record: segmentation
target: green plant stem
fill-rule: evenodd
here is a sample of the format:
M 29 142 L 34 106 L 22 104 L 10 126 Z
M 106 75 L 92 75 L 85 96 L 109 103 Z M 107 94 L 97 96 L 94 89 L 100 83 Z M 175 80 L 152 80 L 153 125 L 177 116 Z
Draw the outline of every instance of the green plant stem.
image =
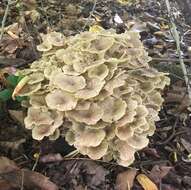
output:
M 1 26 L 0 43 L 3 37 L 5 25 L 7 18 L 10 6 L 11 2 L 11 0 L 8 0 L 5 12 L 3 18 Z
M 184 78 L 187 88 L 189 98 L 190 102 L 191 105 L 191 88 L 189 82 L 189 80 L 185 64 L 184 65 L 184 61 L 182 57 L 182 53 L 180 45 L 180 38 L 179 34 L 177 30 L 177 28 L 174 22 L 174 20 L 171 13 L 170 5 L 169 0 L 165 0 L 166 5 L 168 13 L 170 17 L 169 18 L 172 26 L 172 30 L 176 44 L 176 47 L 179 58 L 179 62 L 181 66 L 182 71 L 184 76 Z

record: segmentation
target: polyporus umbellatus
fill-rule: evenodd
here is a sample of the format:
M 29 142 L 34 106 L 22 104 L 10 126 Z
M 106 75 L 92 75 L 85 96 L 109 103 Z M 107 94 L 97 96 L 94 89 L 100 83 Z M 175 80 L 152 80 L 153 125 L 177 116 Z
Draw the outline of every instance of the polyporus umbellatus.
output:
M 93 159 L 115 159 L 120 164 L 124 166 L 130 165 L 134 160 L 134 156 L 135 152 L 147 146 L 149 141 L 147 137 L 153 135 L 155 128 L 155 121 L 159 120 L 158 113 L 162 104 L 163 100 L 161 93 L 165 86 L 169 84 L 169 79 L 165 73 L 159 72 L 148 65 L 150 60 L 139 38 L 139 34 L 134 32 L 128 32 L 121 34 L 117 34 L 113 30 L 102 31 L 98 33 L 88 32 L 84 32 L 77 35 L 65 38 L 61 33 L 53 32 L 43 36 L 43 43 L 38 46 L 38 50 L 43 52 L 41 59 L 33 63 L 29 69 L 19 71 L 18 74 L 30 77 L 28 81 L 16 95 L 29 96 L 28 107 L 28 111 L 25 121 L 26 128 L 32 130 L 32 135 L 34 139 L 40 140 L 47 136 L 53 139 L 59 136 L 59 128 L 62 129 L 62 136 L 81 153 L 88 156 Z M 27 106 L 26 102 L 22 104 Z

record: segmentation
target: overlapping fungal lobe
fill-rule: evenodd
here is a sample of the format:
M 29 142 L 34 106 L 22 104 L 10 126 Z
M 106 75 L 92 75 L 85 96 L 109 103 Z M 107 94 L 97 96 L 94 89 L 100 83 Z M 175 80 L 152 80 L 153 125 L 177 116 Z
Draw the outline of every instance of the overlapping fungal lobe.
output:
M 65 37 L 60 33 L 52 32 L 42 36 L 43 43 L 38 46 L 38 50 L 43 52 L 41 59 L 33 63 L 29 69 L 19 71 L 20 75 L 29 76 L 28 80 L 25 85 L 16 94 L 23 96 L 28 96 L 28 100 L 22 103 L 28 110 L 25 120 L 25 124 L 26 128 L 32 130 L 32 135 L 34 139 L 41 140 L 45 137 L 49 137 L 52 141 L 60 135 L 59 130 L 61 127 L 63 132 L 61 134 L 69 144 L 75 147 L 80 153 L 88 156 L 92 159 L 115 159 L 120 165 L 127 166 L 133 163 L 135 153 L 149 144 L 148 136 L 154 135 L 155 127 L 155 121 L 159 120 L 158 113 L 161 108 L 163 100 L 161 93 L 165 86 L 169 84 L 169 79 L 166 73 L 159 72 L 148 65 L 150 60 L 139 38 L 139 34 L 134 32 L 126 32 L 122 34 L 117 34 L 112 30 L 102 30 L 100 33 L 86 32 L 81 33 L 75 36 Z

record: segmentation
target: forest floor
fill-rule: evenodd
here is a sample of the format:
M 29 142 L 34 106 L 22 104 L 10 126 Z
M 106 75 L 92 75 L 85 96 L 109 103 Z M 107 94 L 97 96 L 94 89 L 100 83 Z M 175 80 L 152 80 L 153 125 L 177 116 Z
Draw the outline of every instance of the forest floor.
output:
M 54 142 L 46 139 L 41 142 L 32 140 L 30 133 L 14 119 L 22 116 L 19 105 L 10 100 L 3 104 L 0 116 L 0 155 L 10 159 L 0 157 L 0 190 L 35 189 L 53 190 L 57 188 L 64 190 L 125 190 L 129 189 L 138 190 L 153 190 L 157 189 L 164 190 L 191 190 L 191 123 L 190 116 L 191 106 L 177 51 L 176 40 L 173 32 L 172 21 L 175 25 L 180 35 L 180 45 L 182 54 L 188 74 L 188 79 L 191 72 L 191 27 L 186 24 L 184 16 L 175 1 L 170 1 L 171 10 L 169 14 L 164 0 L 146 0 L 138 1 L 125 5 L 116 0 L 106 0 L 102 1 L 82 0 L 23 0 L 10 4 L 2 38 L 0 41 L 0 75 L 2 70 L 13 70 L 16 68 L 24 68 L 41 56 L 36 49 L 36 45 L 40 43 L 40 33 L 45 33 L 48 31 L 61 31 L 65 36 L 73 35 L 86 30 L 97 24 L 106 29 L 113 28 L 119 33 L 129 29 L 140 32 L 142 42 L 152 58 L 151 65 L 162 71 L 169 72 L 171 79 L 171 84 L 165 91 L 163 95 L 165 101 L 162 109 L 160 113 L 160 121 L 156 123 L 157 128 L 154 136 L 150 137 L 150 142 L 148 147 L 140 151 L 136 155 L 136 161 L 132 164 L 130 168 L 125 168 L 114 163 L 108 163 L 101 161 L 93 161 L 85 157 L 78 155 L 72 158 L 68 154 L 75 149 L 68 145 L 63 139 L 59 139 Z M 0 21 L 2 22 L 6 12 L 7 0 L 0 0 Z M 140 174 L 144 174 L 149 178 L 144 178 L 142 184 L 138 183 L 136 176 Z M 0 90 L 4 88 L 3 82 L 0 77 Z

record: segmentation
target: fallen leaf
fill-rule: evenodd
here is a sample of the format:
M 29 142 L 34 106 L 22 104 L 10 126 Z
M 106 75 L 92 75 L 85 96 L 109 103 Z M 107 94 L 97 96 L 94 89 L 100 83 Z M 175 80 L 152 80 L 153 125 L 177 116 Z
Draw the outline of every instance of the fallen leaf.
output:
M 53 183 L 46 177 L 43 175 L 37 172 L 31 171 L 27 169 L 20 169 L 19 166 L 18 168 L 14 162 L 5 157 L 0 157 L 0 176 L 2 179 L 7 181 L 12 186 L 16 187 L 21 188 L 22 186 L 27 188 L 30 189 L 38 188 L 42 190 L 58 190 L 58 187 Z
M 145 190 L 158 190 L 157 186 L 144 174 L 139 174 L 136 178 L 137 180 L 143 188 Z
M 14 52 L 18 49 L 19 45 L 17 40 L 13 39 L 8 39 L 6 43 L 7 43 L 5 47 L 4 46 L 4 51 L 9 53 L 10 54 L 16 53 Z
M 19 23 L 14 23 L 10 25 L 5 28 L 5 30 L 8 34 L 10 32 L 17 36 L 21 33 L 22 29 L 23 28 L 19 26 Z
M 13 190 L 14 189 L 8 182 L 4 180 L 0 180 L 0 190 Z
M 129 30 L 135 32 L 143 32 L 148 31 L 148 29 L 145 22 L 140 22 L 142 21 L 138 20 L 134 19 L 136 20 L 129 21 L 126 25 Z
M 182 144 L 184 147 L 188 152 L 189 153 L 191 153 L 191 144 L 187 141 L 184 139 L 182 138 L 180 139 Z
M 7 172 L 11 172 L 15 170 L 20 169 L 16 166 L 15 162 L 12 161 L 5 157 L 0 157 L 0 174 L 6 173 Z
M 155 165 L 152 169 L 149 175 L 149 176 L 156 184 L 161 182 L 162 178 L 164 178 L 169 172 L 172 168 L 172 167 L 167 166 L 163 166 Z
M 10 114 L 11 118 L 17 122 L 21 123 L 20 124 L 24 125 L 24 115 L 23 111 L 15 110 L 8 110 L 9 114 Z
M 108 174 L 108 170 L 106 170 L 103 166 L 99 165 L 96 163 L 91 161 L 89 162 L 85 161 L 87 162 L 83 162 L 83 164 L 82 164 L 84 168 L 84 170 L 88 176 L 92 176 L 89 179 L 89 184 L 92 184 L 90 185 L 95 187 L 98 186 L 106 180 L 106 175 Z
M 144 153 L 150 156 L 153 156 L 157 158 L 160 158 L 160 156 L 157 151 L 156 149 L 147 147 L 143 150 L 144 152 Z
M 116 183 L 117 190 L 130 190 L 132 188 L 133 184 L 137 171 L 136 169 L 130 169 L 126 171 L 118 174 L 117 178 Z
M 0 141 L 0 145 L 1 147 L 5 147 L 9 149 L 16 150 L 18 150 L 21 144 L 25 143 L 27 141 L 25 140 L 27 139 L 23 138 L 12 142 L 8 141 Z
M 183 179 L 183 183 L 189 186 L 190 188 L 191 186 L 191 177 L 189 176 L 184 176 Z

